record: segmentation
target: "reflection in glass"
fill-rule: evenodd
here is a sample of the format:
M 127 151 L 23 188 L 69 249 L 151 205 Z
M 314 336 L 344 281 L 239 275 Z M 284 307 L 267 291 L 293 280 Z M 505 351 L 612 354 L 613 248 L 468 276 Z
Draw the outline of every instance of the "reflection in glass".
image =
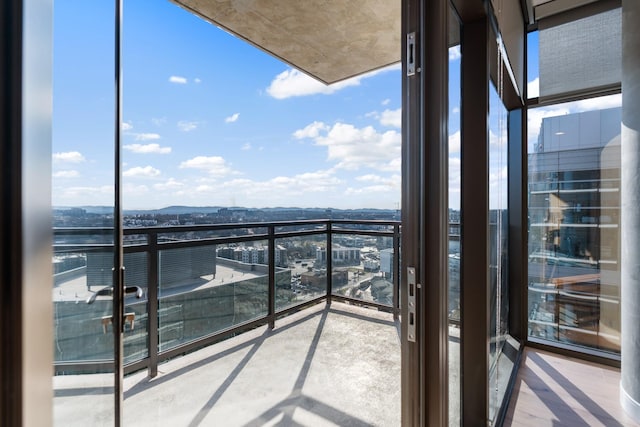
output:
M 349 235 L 333 234 L 332 261 L 332 283 L 333 293 L 365 301 L 369 301 L 389 306 L 393 306 L 393 279 L 394 263 L 393 238 L 385 236 Z M 322 261 L 326 259 L 326 255 L 323 250 L 319 255 Z
M 276 312 L 325 295 L 327 287 L 326 276 L 326 266 L 319 261 L 318 254 L 324 251 L 326 244 L 326 234 L 275 239 L 276 285 Z
M 112 281 L 113 253 L 114 174 L 114 149 L 115 95 L 113 87 L 114 54 L 113 20 L 104 18 L 115 15 L 113 1 L 77 2 L 61 0 L 54 3 L 53 76 L 52 161 L 53 265 L 53 286 L 52 293 L 54 340 L 52 344 L 56 366 L 54 372 L 53 425 L 58 426 L 114 426 L 114 412 L 114 336 L 110 322 L 113 310 L 111 294 L 100 289 L 110 289 Z M 87 368 L 80 372 L 76 366 L 77 362 L 87 362 Z M 81 206 L 100 206 L 99 211 Z M 91 230 L 86 227 L 106 227 Z
M 489 412 L 490 420 L 494 420 L 508 381 L 510 370 L 505 370 L 502 361 L 503 352 L 508 332 L 508 215 L 508 201 L 507 197 L 508 185 L 508 154 L 507 111 L 496 88 L 491 83 L 490 88 L 489 143 L 489 260 L 490 302 L 489 383 Z
M 449 142 L 448 146 L 449 158 L 448 170 L 449 174 L 448 208 L 449 239 L 448 262 L 448 303 L 449 323 L 448 327 L 449 335 L 448 351 L 449 369 L 449 427 L 460 426 L 461 408 L 460 370 L 461 372 L 460 347 L 461 334 L 460 327 L 460 266 L 461 256 L 460 223 L 461 214 L 460 207 L 461 188 L 460 151 L 461 134 L 460 129 L 460 111 L 461 59 L 459 22 L 454 11 L 449 8 L 449 24 L 452 29 L 449 33 L 449 89 L 449 113 L 448 122 Z
M 538 119 L 530 130 L 528 162 L 529 166 L 529 265 L 528 270 L 529 300 L 529 335 L 533 337 L 594 348 L 618 353 L 620 349 L 620 267 L 619 263 L 620 167 L 620 126 L 621 120 L 620 95 L 531 110 L 530 115 Z
M 209 245 L 163 250 L 159 252 L 159 293 L 158 300 L 159 350 L 163 351 L 265 315 L 268 311 L 268 253 L 266 241 L 256 241 L 219 247 Z

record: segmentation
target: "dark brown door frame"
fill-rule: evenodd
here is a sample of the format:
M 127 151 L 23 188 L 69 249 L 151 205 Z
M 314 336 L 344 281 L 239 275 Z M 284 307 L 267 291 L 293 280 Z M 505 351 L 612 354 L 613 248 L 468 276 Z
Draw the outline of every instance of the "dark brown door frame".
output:
M 52 317 L 51 292 L 51 272 L 46 266 L 51 266 L 51 209 L 49 184 L 51 159 L 51 84 L 52 68 L 51 30 L 53 9 L 50 0 L 8 0 L 0 3 L 0 199 L 2 203 L 0 214 L 0 420 L 1 426 L 50 425 L 52 409 L 51 389 L 52 341 L 51 321 Z
M 448 327 L 447 304 L 448 262 L 448 26 L 449 0 L 404 0 L 402 7 L 403 49 L 403 130 L 402 259 L 401 282 L 402 310 L 402 424 L 408 426 L 444 426 L 448 424 Z M 408 334 L 408 268 L 414 268 L 416 281 L 416 327 L 415 342 L 410 341 Z M 414 32 L 415 50 L 407 49 L 407 36 Z M 415 64 L 415 74 L 407 76 L 407 64 L 412 59 Z
M 22 425 L 22 323 L 15 320 L 22 318 L 22 273 L 21 192 L 22 96 L 22 3 L 9 1 L 0 5 L 0 27 L 2 31 L 0 38 L 0 139 L 0 169 L 3 173 L 0 177 L 0 197 L 3 202 L 3 207 L 0 211 L 0 349 L 0 419 L 8 425 Z
M 485 15 L 473 21 L 465 23 L 462 32 L 461 50 L 462 54 L 461 149 L 462 196 L 461 201 L 461 347 L 462 414 L 462 426 L 485 425 L 489 419 L 488 368 L 489 346 L 489 294 L 489 149 L 488 142 L 489 80 L 489 21 Z

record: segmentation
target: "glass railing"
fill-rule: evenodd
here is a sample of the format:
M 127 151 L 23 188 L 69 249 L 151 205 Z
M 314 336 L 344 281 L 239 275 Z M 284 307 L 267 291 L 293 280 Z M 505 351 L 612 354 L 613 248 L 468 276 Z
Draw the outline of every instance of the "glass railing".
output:
M 399 262 L 400 224 L 393 221 L 360 221 L 314 220 L 293 222 L 131 228 L 124 229 L 125 285 L 141 290 L 126 295 L 124 346 L 125 373 L 148 367 L 153 376 L 159 362 L 213 343 L 263 324 L 273 325 L 277 318 L 321 301 L 340 300 L 366 305 L 399 314 Z M 112 357 L 111 295 L 113 254 L 112 249 L 112 230 L 107 228 L 54 228 L 54 344 L 56 373 L 99 372 L 108 368 Z

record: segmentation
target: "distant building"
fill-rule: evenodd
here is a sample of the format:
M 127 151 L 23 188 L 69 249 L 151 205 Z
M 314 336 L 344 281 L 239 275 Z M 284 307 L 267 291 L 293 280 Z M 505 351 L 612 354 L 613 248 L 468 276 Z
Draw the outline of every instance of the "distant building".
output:
M 359 265 L 361 261 L 360 248 L 348 248 L 336 245 L 332 246 L 332 262 L 334 266 L 343 265 Z M 326 248 L 322 247 L 316 247 L 316 265 L 326 265 L 327 257 Z
M 621 108 L 611 108 L 602 110 L 551 117 L 542 120 L 538 142 L 529 158 L 529 323 L 531 335 L 617 351 L 619 347 L 620 316 L 619 312 L 620 292 L 619 250 L 620 184 L 620 138 Z
M 224 258 L 250 264 L 268 264 L 268 247 L 259 246 L 255 247 L 242 247 L 221 247 L 217 249 L 217 257 Z M 287 253 L 287 249 L 281 245 L 277 245 L 274 250 L 275 266 L 286 267 L 288 259 Z
M 302 285 L 311 287 L 317 290 L 322 290 L 326 289 L 326 284 L 327 276 L 326 271 L 319 271 L 315 271 L 305 272 L 300 275 L 301 282 L 299 283 Z M 344 270 L 345 271 L 332 271 L 332 283 L 333 287 L 346 285 L 348 282 L 348 271 Z
M 393 280 L 393 276 L 394 254 L 393 248 L 387 248 L 389 249 L 384 249 L 380 251 L 380 272 L 382 272 L 385 278 L 389 280 Z
M 183 282 L 190 279 L 196 279 L 206 275 L 216 275 L 216 249 L 213 245 L 160 250 L 159 253 L 159 278 L 161 286 L 169 286 Z M 112 286 L 112 279 L 113 254 L 108 252 L 87 252 L 86 260 L 87 270 L 87 285 L 90 290 L 96 287 Z M 146 287 L 148 279 L 148 271 L 147 254 L 143 252 L 124 253 L 125 281 L 127 285 Z

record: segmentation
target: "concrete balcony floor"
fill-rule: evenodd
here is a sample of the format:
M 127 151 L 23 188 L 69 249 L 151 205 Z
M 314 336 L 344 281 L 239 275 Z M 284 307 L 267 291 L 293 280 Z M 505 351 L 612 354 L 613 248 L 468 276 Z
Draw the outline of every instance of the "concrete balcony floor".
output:
M 261 327 L 228 340 L 167 362 L 159 366 L 159 375 L 151 380 L 145 371 L 125 377 L 124 425 L 141 426 L 400 426 L 400 350 L 399 325 L 391 314 L 334 302 L 330 307 L 320 304 L 277 321 L 275 329 Z M 54 377 L 54 416 L 56 426 L 112 425 L 112 376 L 102 375 L 75 375 Z

